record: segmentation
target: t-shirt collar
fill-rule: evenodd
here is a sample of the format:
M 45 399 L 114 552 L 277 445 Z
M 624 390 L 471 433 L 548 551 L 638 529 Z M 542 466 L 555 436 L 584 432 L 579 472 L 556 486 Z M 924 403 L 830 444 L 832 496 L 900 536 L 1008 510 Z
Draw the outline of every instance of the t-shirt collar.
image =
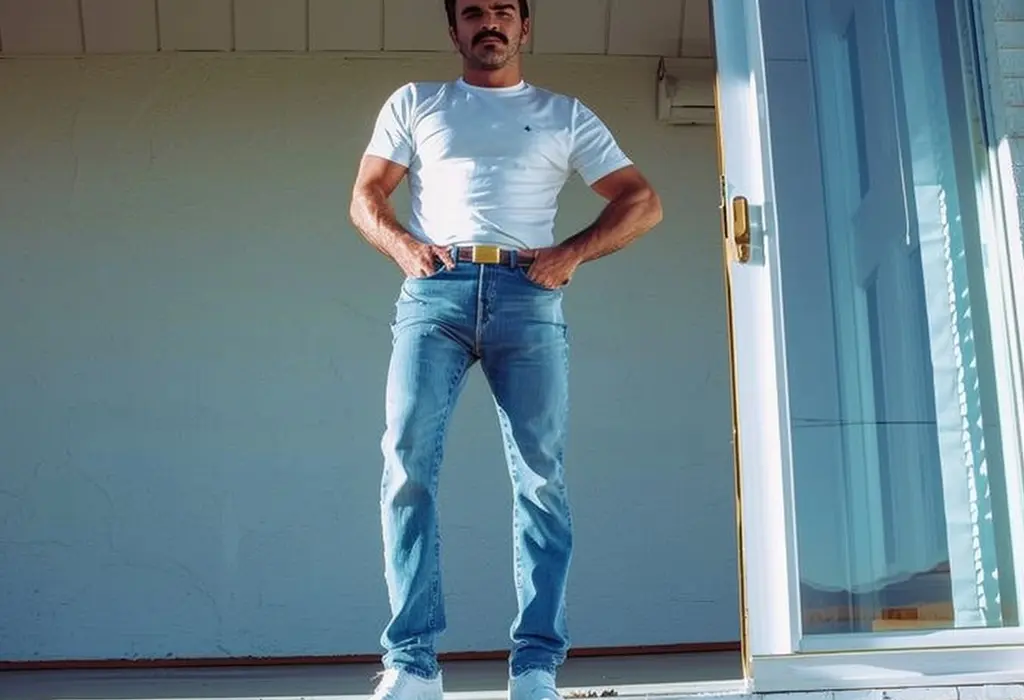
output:
M 464 78 L 460 76 L 456 82 L 461 88 L 474 92 L 486 94 L 511 94 L 521 92 L 527 89 L 528 85 L 523 79 L 515 85 L 504 87 L 485 87 L 473 85 L 466 82 Z

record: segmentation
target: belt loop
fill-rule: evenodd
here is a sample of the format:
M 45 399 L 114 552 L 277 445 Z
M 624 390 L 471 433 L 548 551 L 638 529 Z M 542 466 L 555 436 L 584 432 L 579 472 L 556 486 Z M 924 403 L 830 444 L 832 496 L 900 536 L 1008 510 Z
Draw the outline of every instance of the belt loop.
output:
M 509 259 L 511 268 L 514 269 L 518 266 L 518 253 L 519 253 L 518 249 L 513 248 L 510 252 L 510 255 Z

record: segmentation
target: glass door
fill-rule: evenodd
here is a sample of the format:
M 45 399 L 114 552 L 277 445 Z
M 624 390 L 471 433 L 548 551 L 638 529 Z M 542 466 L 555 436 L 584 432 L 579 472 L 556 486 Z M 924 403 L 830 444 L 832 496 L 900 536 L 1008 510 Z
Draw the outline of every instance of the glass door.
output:
M 1024 667 L 1024 632 L 1019 625 L 1024 533 L 1021 469 L 1020 370 L 1002 349 L 1016 322 L 1004 314 L 998 235 L 983 195 L 986 157 L 978 95 L 970 89 L 977 69 L 970 0 L 713 0 L 718 77 L 719 111 L 741 502 L 747 651 L 755 683 L 764 688 L 836 687 L 835 683 L 870 685 L 871 655 L 888 649 L 883 675 L 917 685 L 952 674 Z M 946 654 L 913 654 L 909 650 L 958 648 Z M 991 652 L 977 658 L 962 647 Z

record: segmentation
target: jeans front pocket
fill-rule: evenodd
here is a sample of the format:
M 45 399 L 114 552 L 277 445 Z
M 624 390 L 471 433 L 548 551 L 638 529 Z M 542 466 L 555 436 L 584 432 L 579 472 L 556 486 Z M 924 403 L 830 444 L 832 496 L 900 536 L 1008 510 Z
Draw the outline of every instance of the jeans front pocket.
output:
M 406 276 L 406 281 L 427 280 L 432 279 L 438 276 L 446 270 L 445 264 L 440 260 L 435 258 L 434 263 L 435 268 L 433 272 L 427 275 L 420 277 Z
M 561 291 L 562 287 L 556 288 L 552 288 L 546 287 L 536 282 L 529 277 L 528 272 L 529 267 L 522 266 L 518 266 L 515 268 L 519 278 L 527 285 L 537 290 L 549 293 L 555 293 Z

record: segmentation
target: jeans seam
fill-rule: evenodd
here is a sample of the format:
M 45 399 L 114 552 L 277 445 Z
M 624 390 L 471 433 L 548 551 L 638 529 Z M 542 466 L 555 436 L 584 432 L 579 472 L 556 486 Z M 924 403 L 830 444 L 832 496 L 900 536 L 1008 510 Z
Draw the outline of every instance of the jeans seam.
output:
M 474 350 L 476 355 L 480 356 L 482 352 L 482 343 L 484 312 L 484 266 L 480 264 L 478 277 L 477 292 L 475 325 Z

